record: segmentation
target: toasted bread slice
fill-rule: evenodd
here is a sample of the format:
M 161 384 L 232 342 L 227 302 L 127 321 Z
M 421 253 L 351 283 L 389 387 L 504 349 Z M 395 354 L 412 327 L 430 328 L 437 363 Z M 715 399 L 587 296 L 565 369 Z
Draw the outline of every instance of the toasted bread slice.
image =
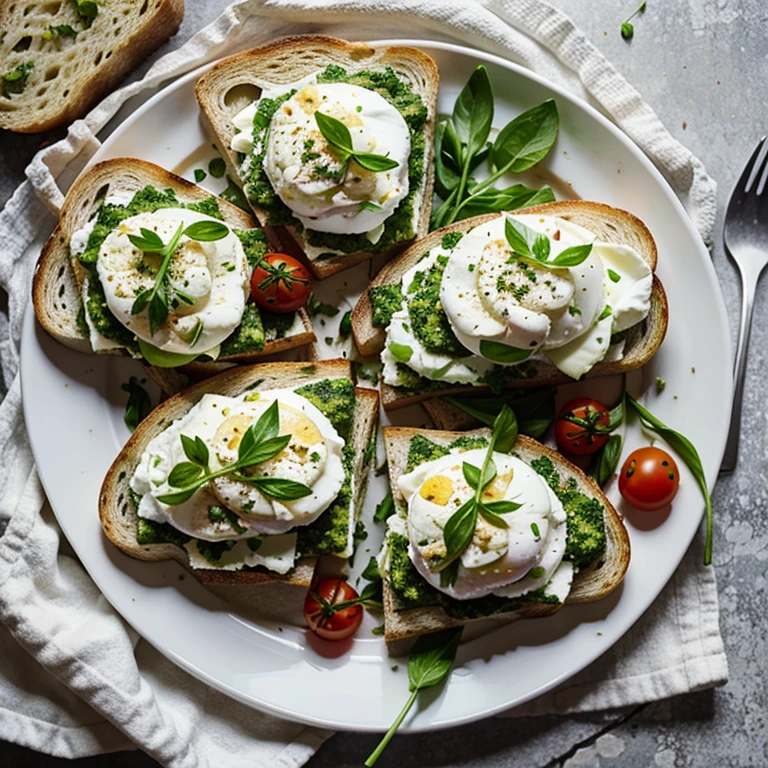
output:
M 155 0 L 143 3 L 130 0 L 110 0 L 106 3 L 82 3 L 97 11 L 91 22 L 78 14 L 76 3 L 69 0 L 58 2 L 0 0 L 0 28 L 3 32 L 0 42 L 0 128 L 23 133 L 40 133 L 68 123 L 82 116 L 155 49 L 178 30 L 184 11 L 184 0 Z M 33 66 L 22 79 L 3 86 L 3 78 L 31 62 Z
M 620 585 L 629 566 L 630 548 L 628 534 L 618 513 L 596 483 L 561 455 L 532 439 L 521 435 L 515 444 L 513 451 L 526 464 L 542 456 L 548 456 L 561 478 L 574 478 L 581 493 L 599 500 L 603 507 L 607 542 L 604 556 L 590 567 L 576 573 L 566 604 L 591 602 L 607 596 Z M 416 635 L 433 632 L 479 619 L 460 620 L 452 617 L 439 606 L 420 607 L 396 610 L 395 596 L 385 576 L 384 585 L 385 638 L 389 642 L 403 640 Z M 384 427 L 383 431 L 388 463 L 391 490 L 397 509 L 406 510 L 406 503 L 398 487 L 398 478 L 405 473 L 411 439 L 416 435 L 421 435 L 442 446 L 447 446 L 458 437 L 490 435 L 489 429 L 481 429 L 470 432 L 444 431 L 397 427 Z M 542 617 L 556 612 L 562 606 L 557 604 L 529 603 L 515 611 L 495 614 L 491 618 L 510 619 Z
M 102 162 L 89 169 L 79 177 L 68 193 L 57 226 L 43 248 L 34 277 L 32 296 L 35 313 L 42 327 L 57 341 L 79 352 L 92 353 L 91 341 L 79 330 L 77 318 L 81 303 L 81 293 L 84 270 L 77 259 L 70 256 L 69 244 L 72 234 L 83 227 L 99 207 L 101 202 L 111 191 L 130 195 L 150 185 L 162 190 L 170 187 L 181 202 L 195 202 L 214 197 L 211 193 L 151 163 L 132 158 L 121 158 Z M 222 364 L 252 362 L 284 350 L 312 343 L 315 337 L 311 322 L 304 308 L 297 311 L 304 329 L 300 333 L 268 342 L 260 352 L 219 357 L 220 363 L 195 363 L 198 376 L 215 374 Z M 225 200 L 216 199 L 225 222 L 232 227 L 244 230 L 258 228 L 257 224 L 251 216 Z M 162 381 L 170 381 L 174 378 L 158 369 L 157 378 Z M 122 350 L 111 350 L 108 354 L 127 354 Z M 169 393 L 178 391 L 178 387 L 170 389 L 163 387 Z
M 428 110 L 428 118 L 424 128 L 425 150 L 421 188 L 418 193 L 419 209 L 416 238 L 427 234 L 433 190 L 433 142 L 439 74 L 436 64 L 429 56 L 414 48 L 399 46 L 382 47 L 360 42 L 349 42 L 329 37 L 307 35 L 288 38 L 225 58 L 200 77 L 196 90 L 199 104 L 212 129 L 218 148 L 227 160 L 231 172 L 238 176 L 239 166 L 237 155 L 230 147 L 235 131 L 232 120 L 244 108 L 258 98 L 262 90 L 291 84 L 334 65 L 339 66 L 351 73 L 367 70 L 382 71 L 389 67 L 419 95 Z M 307 262 L 315 277 L 322 279 L 372 257 L 374 253 L 362 251 Z M 291 226 L 275 228 L 282 247 L 292 253 L 303 252 L 306 244 L 302 233 Z M 254 212 L 263 225 L 268 225 L 267 212 L 252 203 Z M 400 250 L 407 242 L 389 250 L 393 253 Z
M 579 201 L 565 201 L 545 204 L 518 211 L 519 213 L 557 216 L 590 230 L 599 240 L 632 246 L 653 269 L 657 266 L 657 250 L 652 235 L 640 220 L 628 212 L 599 203 Z M 665 292 L 659 279 L 654 274 L 651 298 L 651 310 L 646 320 L 629 329 L 625 342 L 625 352 L 622 360 L 599 362 L 585 375 L 589 378 L 621 373 L 639 368 L 650 360 L 663 341 L 668 323 L 668 306 Z M 458 222 L 433 232 L 413 245 L 397 258 L 385 265 L 369 287 L 399 284 L 404 274 L 430 249 L 440 244 L 443 236 L 450 232 L 464 232 L 504 214 L 490 214 Z M 367 290 L 355 306 L 351 318 L 355 343 L 360 354 L 365 356 L 378 354 L 385 344 L 385 330 L 373 326 L 372 306 Z M 382 403 L 388 411 L 444 395 L 465 392 L 483 392 L 483 387 L 447 385 L 444 390 L 433 389 L 421 393 L 390 386 L 381 382 Z M 508 385 L 515 388 L 566 384 L 574 380 L 546 361 L 536 361 L 537 373 L 535 377 L 516 380 Z
M 216 569 L 194 569 L 190 567 L 187 551 L 172 543 L 139 544 L 137 540 L 137 512 L 131 497 L 129 484 L 146 446 L 174 421 L 180 419 L 207 393 L 236 396 L 248 390 L 263 390 L 279 388 L 295 388 L 323 379 L 351 378 L 350 362 L 343 360 L 330 360 L 311 364 L 297 362 L 265 363 L 235 368 L 208 379 L 173 396 L 161 404 L 140 424 L 114 461 L 105 478 L 99 495 L 99 515 L 105 535 L 116 546 L 131 557 L 148 561 L 174 560 L 186 568 L 203 583 L 226 585 L 250 585 L 282 580 L 295 585 L 308 586 L 312 580 L 316 558 L 300 558 L 293 569 L 284 575 L 263 571 L 228 571 Z M 375 433 L 378 416 L 378 394 L 373 390 L 356 388 L 355 411 L 348 441 L 356 453 L 352 472 L 353 506 L 349 513 L 357 520 L 365 493 L 370 458 L 366 449 Z

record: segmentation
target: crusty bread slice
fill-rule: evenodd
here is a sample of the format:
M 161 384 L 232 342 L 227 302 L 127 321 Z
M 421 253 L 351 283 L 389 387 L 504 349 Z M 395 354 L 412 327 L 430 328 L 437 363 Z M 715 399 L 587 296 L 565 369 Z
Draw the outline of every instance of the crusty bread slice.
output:
M 600 501 L 606 511 L 604 516 L 607 538 L 605 556 L 592 566 L 577 573 L 566 602 L 570 604 L 596 601 L 606 596 L 619 586 L 629 565 L 630 549 L 628 534 L 618 513 L 595 482 L 560 454 L 528 437 L 520 435 L 513 449 L 515 454 L 527 463 L 542 456 L 549 456 L 561 478 L 575 478 L 579 491 Z M 396 611 L 392 591 L 385 577 L 384 585 L 385 639 L 392 642 L 466 623 L 450 616 L 440 607 L 422 607 Z M 415 435 L 421 435 L 445 447 L 458 437 L 466 435 L 490 435 L 489 429 L 481 429 L 470 432 L 462 432 L 395 427 L 383 427 L 384 439 L 387 456 L 391 490 L 396 506 L 405 510 L 406 504 L 398 486 L 398 478 L 406 472 L 408 454 L 411 440 Z M 562 606 L 531 603 L 514 612 L 495 615 L 491 618 L 509 619 L 542 617 L 554 613 Z
M 229 148 L 234 132 L 232 118 L 260 95 L 262 89 L 289 84 L 323 70 L 330 65 L 337 65 L 351 72 L 391 68 L 421 96 L 429 115 L 425 128 L 425 152 L 419 221 L 416 230 L 416 238 L 423 237 L 428 230 L 433 190 L 433 142 L 439 74 L 436 64 L 429 56 L 414 48 L 400 46 L 382 47 L 360 42 L 349 42 L 325 36 L 307 35 L 287 38 L 225 58 L 200 77 L 195 91 L 201 108 L 213 131 L 218 148 L 227 160 L 231 172 L 237 177 L 238 167 L 236 153 Z M 314 276 L 321 279 L 372 257 L 372 252 L 360 252 L 307 262 Z M 295 254 L 304 247 L 303 236 L 292 227 L 278 227 L 276 232 L 284 249 Z M 263 225 L 267 224 L 266 212 L 254 206 L 255 213 Z
M 351 366 L 347 360 L 331 360 L 309 364 L 298 362 L 266 363 L 237 367 L 206 380 L 175 395 L 164 402 L 142 421 L 110 467 L 102 486 L 99 498 L 99 515 L 105 535 L 116 546 L 131 557 L 148 561 L 174 560 L 186 568 L 203 583 L 226 585 L 248 585 L 279 581 L 307 587 L 312 578 L 316 558 L 301 558 L 290 572 L 284 576 L 260 571 L 238 572 L 210 569 L 191 569 L 186 551 L 173 544 L 139 545 L 136 538 L 137 513 L 129 493 L 129 483 L 144 450 L 151 440 L 176 420 L 182 417 L 207 393 L 236 396 L 249 389 L 294 388 L 325 378 L 351 378 Z M 378 417 L 378 395 L 374 390 L 356 388 L 355 412 L 349 438 L 355 451 L 355 464 L 353 470 L 353 487 L 357 491 L 354 514 L 358 516 L 365 491 L 368 466 L 364 451 L 375 431 Z
M 599 203 L 580 201 L 565 201 L 545 204 L 517 211 L 528 214 L 554 215 L 584 227 L 594 233 L 599 240 L 632 246 L 646 261 L 653 270 L 656 266 L 657 254 L 655 242 L 647 227 L 636 217 L 628 212 Z M 646 320 L 630 329 L 626 337 L 624 358 L 617 361 L 597 363 L 585 376 L 589 378 L 626 372 L 640 367 L 650 360 L 663 341 L 668 323 L 668 306 L 665 292 L 659 279 L 654 275 L 652 288 L 650 313 Z M 413 245 L 397 258 L 385 265 L 369 287 L 397 284 L 422 255 L 439 244 L 446 233 L 466 231 L 504 214 L 490 214 L 458 222 L 433 232 Z M 372 321 L 372 307 L 367 290 L 355 306 L 351 318 L 355 343 L 360 354 L 366 356 L 380 353 L 385 341 L 385 331 L 374 327 Z M 421 394 L 403 390 L 381 383 L 382 402 L 386 410 L 391 410 L 447 394 L 483 391 L 480 387 L 447 385 L 445 390 L 432 390 Z M 538 372 L 536 376 L 511 382 L 510 387 L 527 387 L 565 384 L 574 381 L 549 362 L 536 362 Z
M 21 64 L 34 63 L 21 92 L 4 95 L 0 87 L 0 128 L 26 133 L 38 133 L 69 123 L 82 116 L 158 46 L 177 31 L 184 13 L 184 0 L 110 0 L 96 5 L 97 13 L 90 26 L 78 14 L 74 0 L 54 2 L 42 0 L 0 0 L 0 28 L 3 32 L 0 42 L 1 79 Z
M 80 333 L 77 322 L 84 271 L 77 259 L 70 256 L 69 243 L 72 234 L 86 224 L 110 191 L 132 194 L 151 184 L 160 189 L 172 188 L 181 202 L 193 202 L 211 198 L 211 193 L 151 163 L 133 158 L 118 158 L 97 164 L 82 174 L 70 189 L 60 214 L 59 222 L 43 248 L 34 277 L 32 296 L 35 313 L 42 327 L 55 339 L 66 346 L 81 352 L 92 352 L 90 341 Z M 304 329 L 301 333 L 266 343 L 262 351 L 219 358 L 224 363 L 247 363 L 295 347 L 312 343 L 315 337 L 311 322 L 305 310 L 300 308 L 299 313 Z M 250 215 L 225 200 L 218 199 L 219 208 L 226 224 L 239 229 L 255 229 L 258 225 Z M 215 363 L 198 363 L 195 368 L 211 375 L 218 370 Z M 161 371 L 156 375 L 164 380 L 170 378 Z M 178 387 L 170 390 L 164 387 L 167 392 L 178 392 Z M 108 354 L 123 354 L 119 349 Z M 268 247 L 274 245 L 268 240 Z

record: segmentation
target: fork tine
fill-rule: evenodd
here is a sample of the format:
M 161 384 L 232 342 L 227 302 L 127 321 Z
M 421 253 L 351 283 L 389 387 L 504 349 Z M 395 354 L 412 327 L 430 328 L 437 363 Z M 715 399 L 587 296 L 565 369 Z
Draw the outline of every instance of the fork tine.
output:
M 768 142 L 764 136 L 758 145 L 747 167 L 750 170 L 748 179 L 744 188 L 744 192 L 749 192 L 759 175 L 762 166 L 768 154 Z M 756 194 L 760 195 L 764 189 L 768 172 L 768 167 L 760 180 Z

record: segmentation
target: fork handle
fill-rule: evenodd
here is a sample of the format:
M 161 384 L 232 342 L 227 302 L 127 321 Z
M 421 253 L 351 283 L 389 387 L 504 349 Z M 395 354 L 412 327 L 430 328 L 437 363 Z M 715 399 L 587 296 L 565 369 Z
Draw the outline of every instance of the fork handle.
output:
M 734 392 L 729 431 L 723 458 L 720 468 L 720 472 L 733 472 L 736 468 L 738 460 L 738 451 L 740 435 L 743 394 L 747 357 L 751 328 L 757 276 L 747 275 L 742 271 L 742 307 L 734 370 Z

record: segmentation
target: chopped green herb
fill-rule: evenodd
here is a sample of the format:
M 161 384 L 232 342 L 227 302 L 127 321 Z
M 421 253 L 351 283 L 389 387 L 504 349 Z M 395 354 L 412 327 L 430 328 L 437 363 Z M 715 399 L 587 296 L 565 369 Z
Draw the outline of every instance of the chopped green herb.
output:
M 661 393 L 664 389 L 666 385 L 666 381 L 660 377 L 656 377 L 655 384 L 657 393 Z
M 607 273 L 611 281 L 615 283 L 619 282 L 621 280 L 621 276 L 618 273 L 611 269 L 607 269 Z
M 220 156 L 209 161 L 208 171 L 211 176 L 215 178 L 223 178 L 226 172 L 226 163 Z
M 196 182 L 199 183 L 203 181 L 207 176 L 206 171 L 200 168 L 196 168 L 194 171 L 194 177 Z
M 18 94 L 22 93 L 27 83 L 30 71 L 34 69 L 35 65 L 33 61 L 30 61 L 20 64 L 2 77 L 2 95 L 9 99 L 12 94 Z

